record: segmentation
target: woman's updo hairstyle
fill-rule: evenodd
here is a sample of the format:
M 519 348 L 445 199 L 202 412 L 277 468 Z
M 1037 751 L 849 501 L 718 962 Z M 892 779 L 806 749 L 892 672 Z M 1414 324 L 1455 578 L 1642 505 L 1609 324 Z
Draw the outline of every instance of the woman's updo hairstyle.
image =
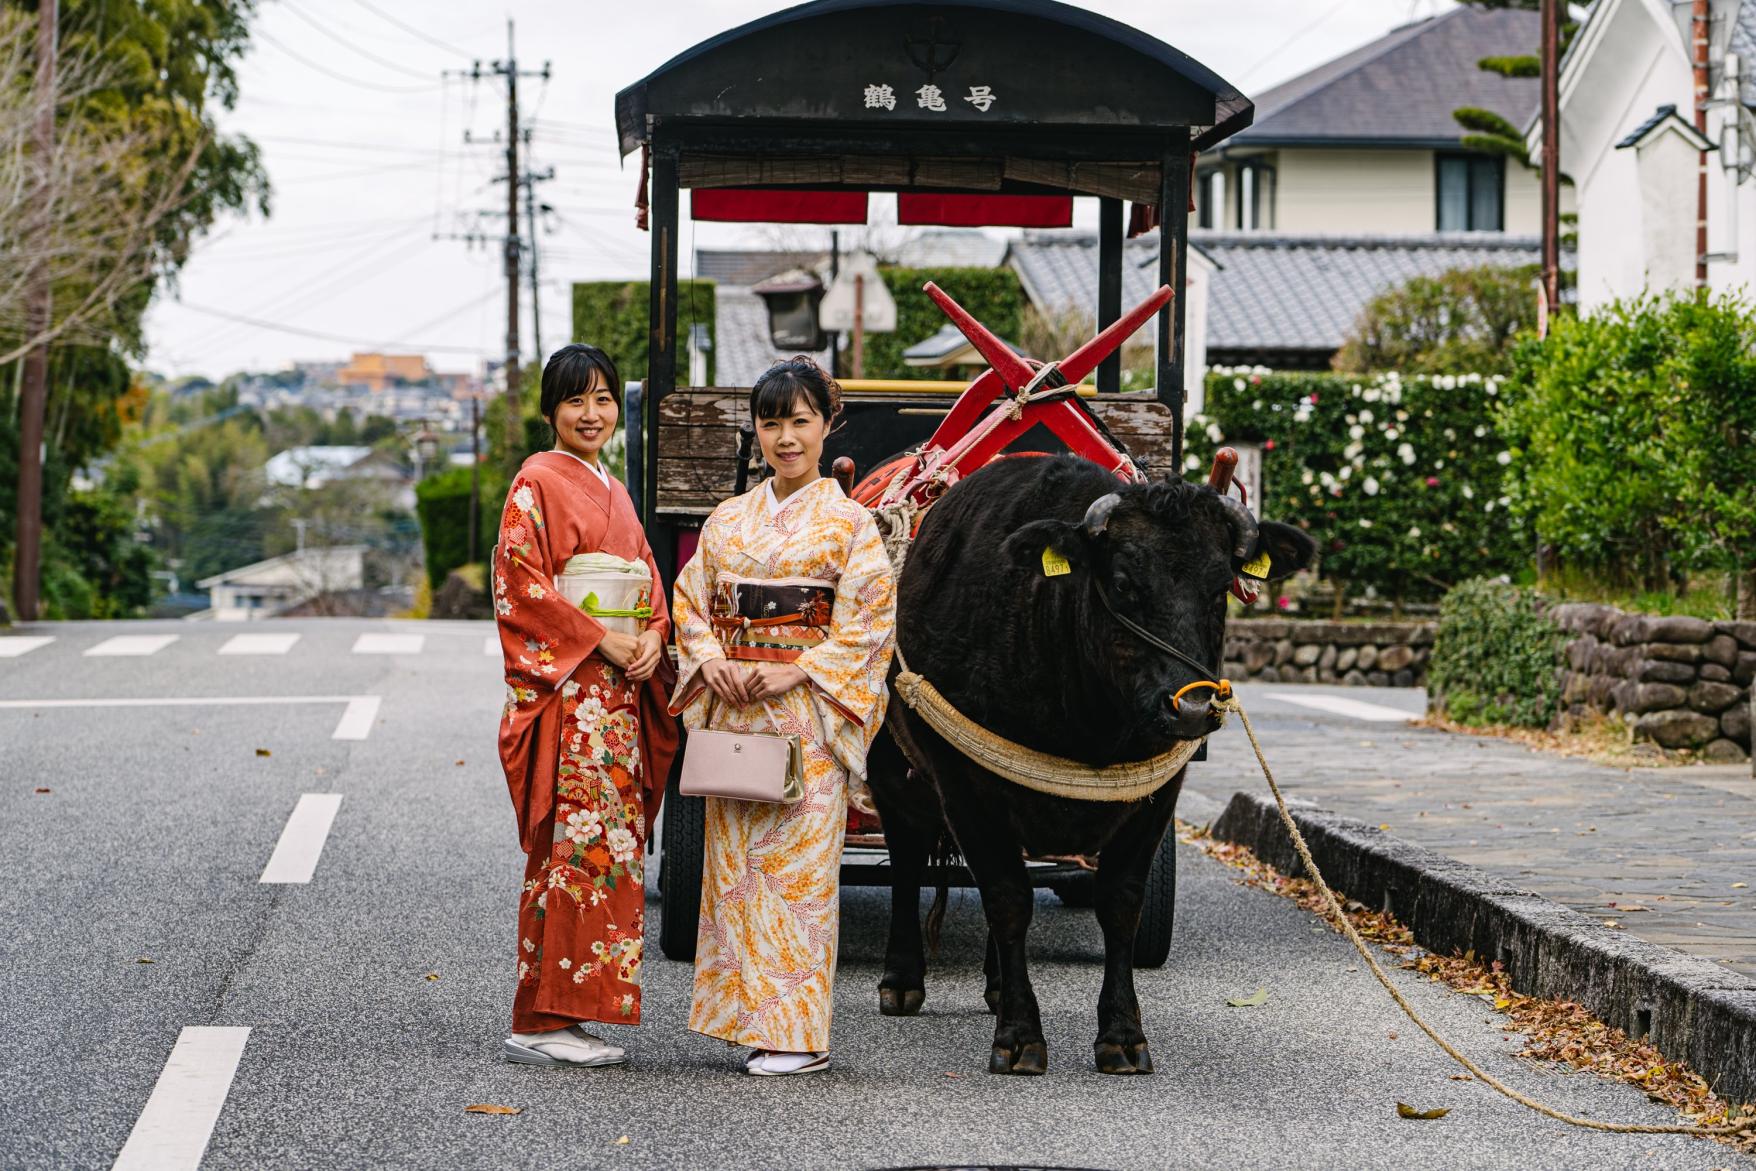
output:
M 620 412 L 622 405 L 622 383 L 613 360 L 599 347 L 583 343 L 572 343 L 552 353 L 545 366 L 541 380 L 540 413 L 544 419 L 552 422 L 555 413 L 561 403 L 575 395 L 583 393 L 592 385 L 594 369 L 601 377 L 602 388 L 610 392 Z
M 773 364 L 757 379 L 751 394 L 750 407 L 752 419 L 781 418 L 791 414 L 801 400 L 808 402 L 814 411 L 827 421 L 833 421 L 840 411 L 842 399 L 841 387 L 827 371 L 809 356 L 799 355 Z

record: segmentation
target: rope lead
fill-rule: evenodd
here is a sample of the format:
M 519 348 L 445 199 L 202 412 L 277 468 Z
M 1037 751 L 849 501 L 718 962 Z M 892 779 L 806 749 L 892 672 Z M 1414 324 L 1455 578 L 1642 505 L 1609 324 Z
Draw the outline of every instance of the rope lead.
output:
M 1236 695 L 1217 701 L 1216 706 L 1238 714 L 1274 799 L 1282 822 L 1310 878 L 1322 894 L 1330 918 L 1338 924 L 1375 977 L 1411 1021 L 1468 1072 L 1499 1093 L 1536 1112 L 1573 1126 L 1599 1131 L 1630 1134 L 1674 1134 L 1701 1137 L 1729 1137 L 1756 1133 L 1756 1119 L 1710 1126 L 1695 1124 L 1632 1124 L 1603 1122 L 1571 1115 L 1547 1105 L 1516 1090 L 1492 1076 L 1454 1046 L 1416 1012 L 1378 964 L 1319 871 L 1304 838 L 1288 810 L 1284 797 L 1266 760 L 1250 720 Z

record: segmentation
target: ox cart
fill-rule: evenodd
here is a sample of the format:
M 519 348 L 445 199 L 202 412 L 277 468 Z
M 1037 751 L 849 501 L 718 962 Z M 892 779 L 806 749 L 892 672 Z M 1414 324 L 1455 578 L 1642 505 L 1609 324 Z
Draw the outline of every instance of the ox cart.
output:
M 955 306 L 955 286 L 934 296 L 992 367 L 967 387 L 844 380 L 844 418 L 825 449 L 826 458 L 867 473 L 853 493 L 866 504 L 923 506 L 958 477 L 1005 453 L 1074 451 L 1127 478 L 1179 472 L 1182 459 L 1185 307 L 1188 214 L 1194 155 L 1250 124 L 1252 103 L 1198 62 L 1134 28 L 1052 0 L 958 0 L 946 3 L 816 0 L 733 29 L 692 47 L 618 94 L 615 115 L 622 153 L 640 155 L 651 250 L 649 362 L 644 379 L 627 390 L 628 484 L 662 572 L 670 580 L 693 552 L 702 520 L 754 474 L 748 440 L 739 446 L 749 388 L 679 385 L 678 288 L 680 192 L 690 190 L 695 220 L 863 225 L 870 192 L 895 193 L 901 224 L 1070 228 L 1075 195 L 1098 200 L 1097 340 L 1055 363 L 1026 363 Z M 701 884 L 704 803 L 678 794 L 672 777 L 660 829 L 661 951 L 672 960 L 693 958 Z M 1168 835 L 1154 863 L 1135 949 L 1140 964 L 1161 965 L 1169 952 L 1175 885 L 1174 843 Z M 1160 233 L 1153 296 L 1124 317 L 1124 200 L 1133 203 L 1132 228 Z M 882 827 L 871 818 L 850 820 L 842 881 L 888 885 Z M 1119 344 L 1149 326 L 1155 339 L 1155 391 L 1121 393 Z M 1090 872 L 1075 859 L 1033 863 L 1032 880 L 1074 903 L 1090 899 Z M 966 883 L 957 867 L 938 867 L 932 877 Z

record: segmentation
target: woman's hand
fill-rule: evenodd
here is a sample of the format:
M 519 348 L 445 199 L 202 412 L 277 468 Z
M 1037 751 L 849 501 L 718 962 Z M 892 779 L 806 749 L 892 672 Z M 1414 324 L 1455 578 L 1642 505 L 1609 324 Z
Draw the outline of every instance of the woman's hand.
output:
M 750 682 L 749 691 L 752 702 L 779 696 L 785 692 L 808 682 L 809 678 L 805 671 L 794 664 L 764 663 L 757 667 Z
M 703 664 L 701 674 L 706 685 L 716 696 L 725 702 L 742 707 L 754 701 L 748 693 L 749 686 L 755 682 L 754 676 L 745 667 L 722 658 L 715 658 Z
M 605 659 L 614 665 L 625 670 L 629 670 L 640 648 L 639 640 L 634 636 L 612 631 L 606 631 L 597 646 L 596 651 Z
M 638 636 L 636 652 L 626 666 L 626 673 L 632 681 L 643 681 L 651 677 L 657 667 L 664 652 L 664 644 L 658 632 L 649 630 Z

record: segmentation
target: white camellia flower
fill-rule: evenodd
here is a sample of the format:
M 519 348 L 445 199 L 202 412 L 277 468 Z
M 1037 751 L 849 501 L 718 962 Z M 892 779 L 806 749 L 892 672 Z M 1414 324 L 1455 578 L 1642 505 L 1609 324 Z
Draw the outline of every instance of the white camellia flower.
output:
M 1418 526 L 1411 526 L 1407 533 L 1410 538 L 1419 538 L 1422 534 Z
M 1328 488 L 1333 487 L 1336 482 L 1335 477 L 1330 473 L 1326 471 L 1319 474 L 1319 481 L 1323 488 Z
M 1246 388 L 1247 384 L 1244 378 L 1234 378 L 1233 382 L 1234 390 L 1241 392 Z
M 1359 412 L 1359 420 L 1363 423 L 1370 423 L 1374 421 L 1374 416 L 1372 411 L 1368 409 L 1364 409 Z
M 1479 438 L 1483 437 L 1487 434 L 1487 430 L 1485 426 L 1477 426 L 1474 431 L 1474 435 Z
M 1461 486 L 1462 495 L 1467 499 L 1473 499 L 1474 495 L 1474 489 L 1466 483 Z
M 1397 449 L 1397 455 L 1405 465 L 1413 465 L 1417 458 L 1413 448 L 1409 443 L 1403 442 Z
M 1210 441 L 1216 443 L 1223 441 L 1224 437 L 1224 433 L 1217 424 L 1209 423 L 1206 429 L 1206 433 Z
M 1340 470 L 1339 475 L 1340 480 L 1345 481 L 1350 478 L 1353 470 L 1352 466 L 1348 465 L 1344 465 Z
M 1507 465 L 1512 461 L 1512 456 L 1510 450 L 1502 450 L 1496 457 L 1496 462 L 1503 466 Z
M 1367 476 L 1362 483 L 1362 488 L 1367 495 L 1374 496 L 1380 491 L 1380 485 L 1377 479 L 1371 476 Z
M 1373 527 L 1371 520 L 1365 518 L 1361 518 L 1357 522 L 1358 527 L 1365 529 L 1369 529 Z
M 1302 472 L 1301 479 L 1301 483 L 1307 485 L 1311 484 L 1315 478 L 1313 473 L 1308 468 Z
M 1353 439 L 1358 440 L 1364 437 L 1364 428 L 1357 424 L 1349 428 L 1348 435 Z

